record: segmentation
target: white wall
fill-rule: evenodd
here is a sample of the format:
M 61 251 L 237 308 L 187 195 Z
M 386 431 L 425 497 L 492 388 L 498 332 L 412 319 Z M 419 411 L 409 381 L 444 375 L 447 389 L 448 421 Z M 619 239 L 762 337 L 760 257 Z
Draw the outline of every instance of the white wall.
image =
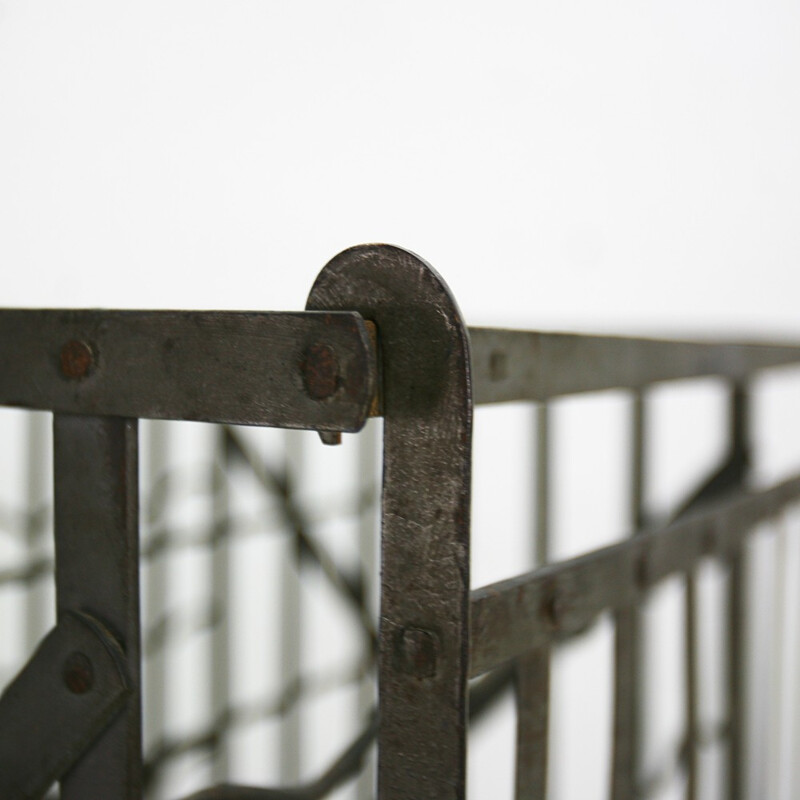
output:
M 800 158 L 796 144 L 800 137 L 800 5 L 774 0 L 743 2 L 458 2 L 6 2 L 0 3 L 0 253 L 4 304 L 47 305 L 299 308 L 316 271 L 340 248 L 364 241 L 389 241 L 414 249 L 433 263 L 451 284 L 469 320 L 542 326 L 696 329 L 740 327 L 797 330 L 793 279 L 800 249 Z

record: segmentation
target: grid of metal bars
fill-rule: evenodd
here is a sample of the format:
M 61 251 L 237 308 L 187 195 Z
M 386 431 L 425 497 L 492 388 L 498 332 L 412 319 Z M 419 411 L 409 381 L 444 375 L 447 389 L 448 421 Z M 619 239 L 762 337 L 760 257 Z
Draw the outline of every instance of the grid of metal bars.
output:
M 0 794 L 8 798 L 41 796 L 58 780 L 61 798 L 142 798 L 167 763 L 195 750 L 213 754 L 209 787 L 192 798 L 321 798 L 362 769 L 372 740 L 379 746 L 376 776 L 363 772 L 357 796 L 392 799 L 465 797 L 467 724 L 513 683 L 517 710 L 516 797 L 547 797 L 551 654 L 554 646 L 584 632 L 604 611 L 613 614 L 615 642 L 613 745 L 610 797 L 625 800 L 649 795 L 640 762 L 642 708 L 641 605 L 651 588 L 672 574 L 685 579 L 686 736 L 679 757 L 687 776 L 687 798 L 699 796 L 697 568 L 704 559 L 717 559 L 728 570 L 728 720 L 715 734 L 727 742 L 727 797 L 744 797 L 745 729 L 744 697 L 745 541 L 756 525 L 800 499 L 800 477 L 761 491 L 749 490 L 748 384 L 758 370 L 800 362 L 800 346 L 679 342 L 467 328 L 445 284 L 425 262 L 401 249 L 382 245 L 348 249 L 326 266 L 312 289 L 306 313 L 1 311 L 0 316 L 0 403 L 54 412 L 54 503 L 56 624 L 0 700 Z M 210 552 L 209 603 L 194 625 L 211 631 L 208 728 L 187 739 L 172 740 L 165 732 L 163 648 L 176 621 L 163 612 L 168 580 L 163 558 L 177 543 L 166 531 L 150 530 L 139 552 L 137 419 L 178 419 L 316 430 L 327 444 L 363 426 L 368 416 L 383 416 L 380 624 L 368 599 L 374 541 L 367 490 L 356 499 L 363 567 L 350 573 L 313 537 L 293 487 L 304 461 L 296 440 L 290 439 L 284 468 L 270 471 L 235 427 L 219 427 L 208 479 L 213 521 L 198 543 Z M 364 728 L 316 780 L 290 790 L 230 785 L 232 732 L 244 723 L 276 714 L 282 718 L 280 780 L 288 786 L 298 781 L 301 732 L 296 703 L 313 688 L 302 676 L 295 624 L 302 601 L 296 576 L 310 562 L 352 609 L 365 634 L 364 658 L 347 680 L 360 684 L 358 710 Z M 568 560 L 551 562 L 549 402 L 556 397 L 613 388 L 632 392 L 630 539 Z M 536 570 L 469 591 L 471 427 L 474 405 L 513 401 L 536 403 Z M 289 536 L 289 566 L 282 586 L 281 695 L 257 708 L 236 705 L 232 683 L 230 617 L 222 607 L 232 591 L 230 482 L 242 466 L 278 504 Z M 647 391 L 653 383 L 712 375 L 729 382 L 730 445 L 724 462 L 668 522 L 648 520 L 644 506 Z M 31 559 L 23 568 L 0 573 L 0 583 L 32 583 L 47 573 L 52 561 L 41 543 L 41 513 L 24 518 Z M 163 430 L 153 427 L 149 472 L 157 476 L 164 460 Z M 139 563 L 148 564 L 144 588 L 151 619 L 143 638 L 139 607 Z M 141 753 L 142 660 L 148 667 L 146 714 L 149 753 Z M 361 471 L 370 485 L 376 448 L 365 439 Z M 30 594 L 29 629 L 41 627 L 41 596 Z M 371 669 L 377 663 L 378 703 L 374 710 Z

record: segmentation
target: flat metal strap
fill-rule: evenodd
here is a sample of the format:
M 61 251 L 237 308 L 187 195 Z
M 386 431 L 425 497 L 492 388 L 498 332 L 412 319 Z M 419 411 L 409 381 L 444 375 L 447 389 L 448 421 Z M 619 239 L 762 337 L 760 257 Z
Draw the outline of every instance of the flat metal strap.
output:
M 0 796 L 5 800 L 21 800 L 39 797 L 74 764 L 123 706 L 130 690 L 124 671 L 122 650 L 111 635 L 95 620 L 84 614 L 66 614 L 44 640 L 21 672 L 0 697 L 0 789 Z
M 540 800 L 546 796 L 547 782 L 551 660 L 550 647 L 544 647 L 530 652 L 515 662 L 515 684 L 517 700 L 517 733 L 515 800 Z
M 480 328 L 470 328 L 475 399 L 477 404 L 526 400 L 544 400 L 557 396 L 616 388 L 635 388 L 661 381 L 710 376 L 742 378 L 755 370 L 800 362 L 800 345 L 696 342 Z
M 123 651 L 131 692 L 124 709 L 61 781 L 61 800 L 85 800 L 96 797 L 105 800 L 140 800 L 142 791 L 139 586 L 137 421 L 117 418 L 61 415 L 54 416 L 54 503 L 57 619 L 76 611 L 91 614 L 113 633 Z
M 718 504 L 659 530 L 652 531 L 573 559 L 546 566 L 536 571 L 475 590 L 471 594 L 471 654 L 470 677 L 475 677 L 533 648 L 581 632 L 605 609 L 617 610 L 635 603 L 638 593 L 671 574 L 689 571 L 700 558 L 708 556 L 731 557 L 754 525 L 779 513 L 787 504 L 800 499 L 800 476 L 765 491 L 745 493 L 733 500 Z
M 70 413 L 156 419 L 177 419 L 338 431 L 357 431 L 363 426 L 374 401 L 377 369 L 373 342 L 363 319 L 353 311 L 336 313 L 6 310 L 0 311 L 0 404 Z
M 410 252 L 381 244 L 350 249 L 334 258 L 319 275 L 309 298 L 309 308 L 356 309 L 376 324 L 381 351 L 384 424 L 384 457 L 381 541 L 381 596 L 379 646 L 379 688 L 378 793 L 382 800 L 461 800 L 465 797 L 469 586 L 469 533 L 472 408 L 469 343 L 460 313 L 446 286 L 432 268 Z

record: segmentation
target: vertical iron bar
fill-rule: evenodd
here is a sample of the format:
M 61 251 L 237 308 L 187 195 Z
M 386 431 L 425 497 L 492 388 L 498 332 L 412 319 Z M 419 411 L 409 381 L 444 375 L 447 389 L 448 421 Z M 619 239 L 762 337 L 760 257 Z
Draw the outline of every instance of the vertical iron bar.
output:
M 698 735 L 699 731 L 698 706 L 699 696 L 699 669 L 698 656 L 699 648 L 697 618 L 698 613 L 697 572 L 694 568 L 685 575 L 685 670 L 686 678 L 685 701 L 685 715 L 686 737 L 685 742 L 687 758 L 686 771 L 686 800 L 696 800 L 698 779 L 699 763 Z
M 551 409 L 547 403 L 543 402 L 536 405 L 535 409 L 536 449 L 536 473 L 534 551 L 535 565 L 540 566 L 546 564 L 550 558 L 550 528 L 549 524 L 550 506 L 550 423 Z
M 545 800 L 547 789 L 547 783 L 551 655 L 549 647 L 530 651 L 516 661 L 517 728 L 516 765 L 516 800 Z
M 301 556 L 298 537 L 290 536 L 287 540 L 287 548 L 281 572 L 280 657 L 281 687 L 297 685 L 300 680 L 302 623 L 301 594 Z M 294 703 L 282 714 L 279 750 L 280 760 L 280 777 L 283 783 L 291 784 L 299 780 L 301 768 L 301 703 Z M 287 503 L 302 507 L 298 492 L 303 472 L 304 440 L 302 431 L 285 431 Z
M 212 763 L 212 779 L 221 784 L 231 777 L 230 762 L 230 743 L 227 728 L 231 702 L 231 689 L 232 639 L 230 607 L 231 603 L 230 507 L 228 490 L 229 462 L 228 432 L 225 426 L 217 426 L 212 446 L 211 475 L 212 509 L 211 577 L 212 611 L 213 620 L 211 640 L 210 701 L 211 720 L 217 734 Z
M 615 617 L 614 726 L 613 733 L 612 790 L 611 795 L 614 800 L 631 800 L 637 796 L 639 776 L 641 693 L 641 666 L 643 659 L 641 636 L 641 619 L 638 605 L 632 605 L 618 610 Z M 642 390 L 637 388 L 632 397 L 631 431 L 630 520 L 634 536 L 642 530 L 644 519 L 645 452 L 645 404 Z
M 728 714 L 729 718 L 728 755 L 728 800 L 742 800 L 745 796 L 745 771 L 743 762 L 744 752 L 745 720 L 745 673 L 744 668 L 745 574 L 744 548 L 740 545 L 730 560 L 729 575 L 728 622 L 729 638 L 728 669 Z
M 132 692 L 123 711 L 61 781 L 61 800 L 85 800 L 90 797 L 111 800 L 141 800 L 141 737 L 138 510 L 137 420 L 57 414 L 54 418 L 55 530 L 57 611 L 60 620 L 68 612 L 83 611 L 102 621 L 122 646 Z
M 380 727 L 378 737 L 378 796 L 383 800 L 463 800 L 466 793 L 467 679 L 469 664 L 469 590 L 471 436 L 472 420 L 471 364 L 468 332 L 448 288 L 430 266 L 410 252 L 386 245 L 369 245 L 350 249 L 335 257 L 321 272 L 309 296 L 308 309 L 354 309 L 376 324 L 382 367 L 384 451 L 379 652 Z
M 728 800 L 742 800 L 745 796 L 745 748 L 746 680 L 745 647 L 746 625 L 746 544 L 741 543 L 730 557 L 728 612 L 729 647 L 728 680 L 728 703 L 729 725 L 728 760 Z M 748 445 L 748 414 L 746 386 L 736 383 L 732 388 L 731 402 L 732 460 L 741 462 L 742 474 L 749 460 Z
M 789 800 L 797 800 L 800 794 L 800 690 L 794 681 L 794 690 L 791 694 L 791 707 L 787 708 L 787 713 L 790 721 L 789 730 L 789 740 L 786 754 L 789 764 L 787 769 L 789 785 L 794 788 Z M 790 673 L 791 678 L 800 665 L 800 614 L 796 613 L 798 595 L 796 587 L 791 596 L 791 600 L 795 602 L 789 607 L 791 611 L 788 615 L 793 625 L 792 638 L 792 645 L 793 657 L 791 663 L 793 669 Z M 800 529 L 798 529 L 800 509 L 795 505 L 790 508 L 788 522 L 791 526 L 793 537 L 800 534 Z M 800 564 L 800 553 L 795 546 L 794 556 L 786 566 L 792 576 L 796 575 Z M 793 580 L 792 584 L 796 586 Z
M 528 652 L 515 663 L 517 716 L 516 773 L 516 800 L 542 800 L 546 795 L 547 788 L 551 652 L 549 647 L 542 647 Z M 534 517 L 534 559 L 537 567 L 547 563 L 550 555 L 549 503 L 550 453 L 549 407 L 545 402 L 537 404 L 534 410 L 536 445 L 535 457 L 536 483 Z
M 686 781 L 685 800 L 696 800 L 697 793 L 699 762 L 698 739 L 699 728 L 698 709 L 699 693 L 698 689 L 699 675 L 698 653 L 699 649 L 697 619 L 698 612 L 697 573 L 695 569 L 690 569 L 684 577 L 685 589 L 684 618 L 684 646 L 685 695 L 684 699 L 685 715 Z M 736 435 L 734 430 L 732 434 L 735 448 Z

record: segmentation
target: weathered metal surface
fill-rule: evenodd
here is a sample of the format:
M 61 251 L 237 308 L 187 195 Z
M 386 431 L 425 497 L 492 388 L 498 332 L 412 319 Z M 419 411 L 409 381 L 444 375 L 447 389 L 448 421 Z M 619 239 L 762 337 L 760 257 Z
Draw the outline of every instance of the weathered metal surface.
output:
M 706 343 L 478 328 L 470 328 L 475 402 L 484 403 L 524 400 L 542 400 L 562 395 L 616 388 L 635 388 L 662 381 L 713 375 L 740 379 L 759 369 L 800 362 L 800 347 L 764 344 Z
M 637 717 L 640 709 L 638 693 L 637 630 L 639 618 L 635 604 L 617 610 L 615 614 L 614 659 L 615 663 L 613 688 L 614 706 L 611 781 L 611 796 L 616 800 L 633 800 L 637 797 L 638 763 L 638 750 L 640 743 L 636 737 L 638 732 Z
M 691 572 L 704 555 L 731 563 L 729 623 L 729 796 L 742 797 L 744 753 L 744 539 L 754 525 L 800 497 L 800 477 L 766 492 L 740 492 L 748 457 L 743 445 L 744 397 L 741 387 L 734 393 L 732 456 L 682 511 L 691 513 L 658 531 L 645 531 L 643 508 L 643 427 L 641 388 L 658 381 L 714 375 L 740 383 L 754 370 L 800 361 L 800 346 L 686 342 L 465 328 L 457 308 L 437 273 L 415 256 L 397 248 L 376 245 L 354 248 L 336 257 L 320 274 L 305 313 L 6 311 L 0 312 L 0 404 L 56 410 L 56 523 L 59 630 L 80 610 L 99 617 L 121 644 L 120 664 L 131 690 L 119 714 L 64 779 L 62 798 L 138 798 L 141 792 L 135 423 L 120 417 L 176 418 L 316 429 L 328 444 L 361 427 L 368 415 L 385 415 L 380 656 L 379 796 L 384 800 L 465 797 L 466 679 L 503 665 L 476 684 L 488 698 L 516 680 L 518 716 L 516 798 L 546 796 L 550 651 L 553 644 L 583 631 L 606 609 L 616 619 L 614 743 L 611 790 L 614 800 L 632 800 L 643 787 L 639 773 L 639 602 L 648 588 L 671 573 L 687 574 L 687 735 L 688 797 L 695 793 L 698 764 L 695 592 Z M 613 388 L 637 389 L 634 417 L 631 540 L 558 564 L 541 566 L 547 559 L 547 408 L 537 408 L 538 444 L 536 571 L 468 593 L 470 443 L 473 369 L 476 403 L 538 399 Z M 197 797 L 319 798 L 357 771 L 377 727 L 375 719 L 320 779 L 291 790 L 222 786 Z M 374 634 L 362 587 L 351 581 L 315 545 L 287 494 L 287 519 L 294 532 L 298 556 L 312 556 L 358 612 L 368 636 Z M 220 630 L 215 645 L 214 687 L 208 687 L 218 720 L 197 746 L 213 750 L 238 716 L 230 703 L 225 631 Z M 75 702 L 91 701 L 105 674 L 85 647 L 63 657 L 57 690 Z M 224 542 L 224 500 L 219 496 L 214 583 L 226 594 L 230 580 Z M 0 580 L 27 580 L 40 572 L 36 564 L 0 576 Z M 227 781 L 226 758 L 220 758 L 213 778 Z M 156 742 L 155 770 L 171 742 Z M 731 489 L 737 499 L 704 508 Z M 296 778 L 296 768 L 285 759 L 284 779 Z M 7 772 L 0 761 L 0 796 Z M 183 742 L 174 752 L 194 749 Z
M 746 700 L 747 682 L 745 668 L 745 632 L 747 615 L 745 578 L 746 560 L 744 542 L 730 554 L 726 612 L 727 610 L 728 648 L 727 682 L 728 738 L 727 746 L 726 795 L 729 800 L 742 800 L 747 796 L 746 775 Z
M 229 731 L 223 728 L 219 721 L 224 720 L 231 707 L 235 688 L 233 673 L 233 652 L 234 640 L 232 632 L 232 588 L 235 584 L 236 578 L 232 565 L 232 539 L 231 500 L 226 478 L 231 472 L 231 451 L 228 434 L 224 426 L 215 430 L 214 455 L 209 483 L 212 505 L 212 540 L 209 582 L 215 610 L 215 623 L 211 632 L 211 649 L 208 692 L 212 719 L 220 728 L 212 756 L 211 775 L 214 783 L 222 783 L 230 778 L 233 749 Z
M 333 259 L 321 273 L 312 290 L 307 307 L 320 310 L 354 309 L 376 324 L 381 357 L 384 424 L 384 476 L 382 502 L 382 564 L 379 661 L 380 728 L 379 732 L 378 793 L 382 800 L 462 799 L 465 793 L 466 691 L 468 653 L 470 460 L 472 414 L 469 342 L 459 311 L 446 286 L 428 264 L 411 253 L 394 247 L 380 245 L 351 248 Z
M 0 796 L 5 800 L 24 800 L 41 797 L 79 758 L 121 709 L 129 690 L 124 670 L 124 656 L 116 641 L 98 622 L 85 615 L 67 614 L 45 638 L 21 672 L 0 697 Z
M 357 313 L 188 312 L 3 310 L 0 314 L 0 404 L 73 413 L 159 419 L 180 419 L 354 432 L 362 427 L 375 400 L 376 367 L 373 342 L 363 321 Z
M 88 751 L 61 780 L 61 800 L 83 800 L 94 797 L 110 800 L 141 800 L 141 742 L 137 429 L 137 421 L 118 418 L 59 415 L 54 416 L 56 595 L 59 622 L 76 613 L 87 613 L 102 623 L 120 644 L 130 691 L 122 711 Z
M 551 653 L 549 646 L 527 652 L 516 661 L 515 682 L 517 701 L 517 733 L 515 795 L 516 800 L 540 800 L 546 796 L 547 787 Z
M 635 602 L 638 593 L 673 573 L 686 573 L 701 557 L 713 555 L 725 559 L 736 553 L 742 541 L 757 523 L 774 516 L 788 504 L 800 499 L 800 478 L 794 478 L 767 490 L 742 493 L 732 500 L 714 505 L 658 530 L 645 532 L 635 537 L 572 559 L 548 565 L 533 572 L 472 591 L 471 652 L 470 677 L 475 677 L 535 647 L 582 632 L 602 611 L 624 608 Z
M 747 682 L 745 659 L 745 633 L 747 624 L 746 581 L 746 544 L 743 540 L 730 554 L 729 566 L 727 615 L 728 641 L 728 662 L 727 667 L 728 699 L 727 793 L 729 800 L 740 800 L 745 797 L 746 730 Z M 747 386 L 739 382 L 732 389 L 730 418 L 731 430 L 731 451 L 727 468 L 722 470 L 715 484 L 718 492 L 730 492 L 741 488 L 745 483 L 750 462 L 750 413 Z
M 617 800 L 631 800 L 636 797 L 640 779 L 640 754 L 641 746 L 640 727 L 642 684 L 641 668 L 643 660 L 641 640 L 641 618 L 639 604 L 633 603 L 627 607 L 618 609 L 615 614 L 615 645 L 613 747 L 612 753 L 611 796 Z M 640 389 L 633 392 L 631 413 L 630 521 L 634 536 L 643 530 L 645 517 L 644 502 L 645 480 L 645 442 L 646 412 L 645 399 Z

